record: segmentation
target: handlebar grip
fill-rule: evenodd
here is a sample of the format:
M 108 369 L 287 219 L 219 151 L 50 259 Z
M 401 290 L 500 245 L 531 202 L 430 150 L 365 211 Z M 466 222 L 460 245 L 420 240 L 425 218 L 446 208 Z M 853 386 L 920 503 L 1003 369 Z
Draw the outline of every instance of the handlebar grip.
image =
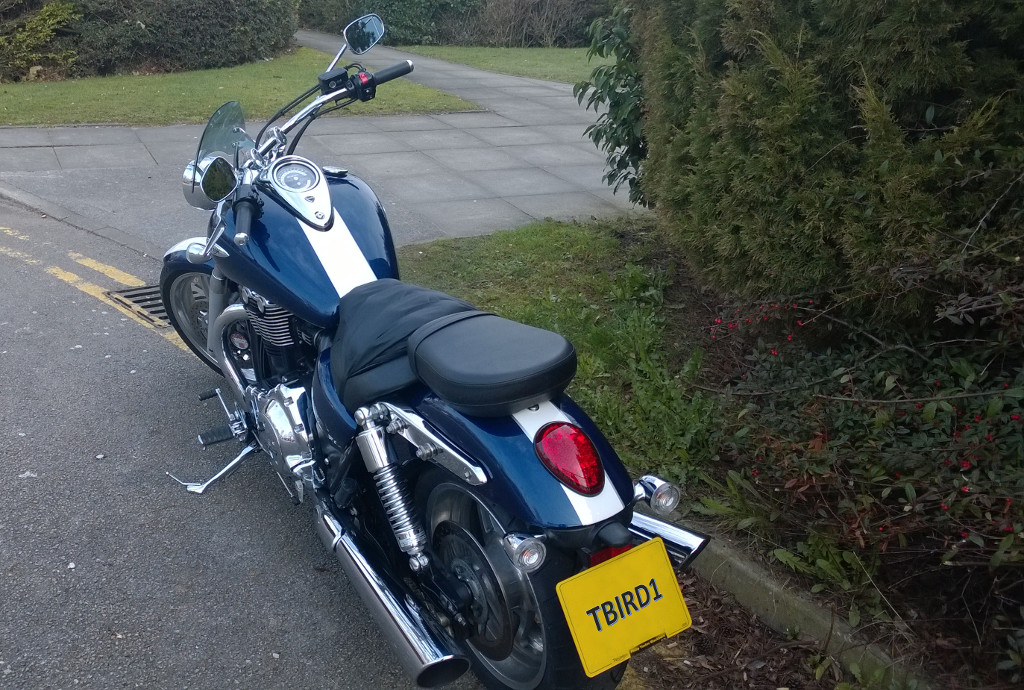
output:
M 374 83 L 378 85 L 406 75 L 413 71 L 414 65 L 410 59 L 386 68 L 372 75 Z
M 235 203 L 233 208 L 235 216 L 235 235 L 243 234 L 249 235 L 255 213 L 257 209 L 256 204 L 251 198 L 242 198 Z

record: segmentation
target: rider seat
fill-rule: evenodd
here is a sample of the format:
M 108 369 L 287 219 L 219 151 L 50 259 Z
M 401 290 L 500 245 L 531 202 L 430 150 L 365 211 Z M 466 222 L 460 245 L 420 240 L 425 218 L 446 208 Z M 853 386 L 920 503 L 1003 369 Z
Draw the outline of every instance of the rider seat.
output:
M 421 382 L 461 413 L 478 416 L 503 416 L 560 394 L 576 374 L 576 356 L 574 348 L 563 336 L 473 309 L 473 305 L 445 294 L 386 278 L 357 287 L 342 298 L 339 307 L 339 326 L 332 346 L 331 365 L 333 379 L 348 410 L 374 402 Z

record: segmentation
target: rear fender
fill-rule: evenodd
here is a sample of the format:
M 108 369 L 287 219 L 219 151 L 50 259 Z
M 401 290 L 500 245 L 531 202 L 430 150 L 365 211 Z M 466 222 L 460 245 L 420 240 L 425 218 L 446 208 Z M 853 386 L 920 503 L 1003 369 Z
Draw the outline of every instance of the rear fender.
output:
M 460 449 L 485 471 L 487 481 L 474 487 L 474 492 L 516 517 L 530 527 L 545 530 L 568 530 L 593 525 L 623 514 L 634 502 L 634 486 L 620 460 L 593 422 L 566 395 L 507 417 L 487 418 L 466 416 L 454 410 L 432 393 L 428 393 L 413 404 L 413 410 L 454 446 Z M 584 496 L 566 487 L 541 463 L 534 450 L 534 435 L 546 423 L 565 420 L 580 427 L 592 441 L 601 459 L 606 475 L 604 489 L 595 497 Z

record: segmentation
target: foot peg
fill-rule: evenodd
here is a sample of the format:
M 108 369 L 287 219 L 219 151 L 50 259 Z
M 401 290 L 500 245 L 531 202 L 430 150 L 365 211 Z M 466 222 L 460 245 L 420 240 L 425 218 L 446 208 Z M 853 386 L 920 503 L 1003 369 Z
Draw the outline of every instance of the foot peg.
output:
M 235 437 L 234 431 L 230 425 L 223 425 L 223 426 L 215 428 L 199 434 L 198 439 L 201 444 L 206 447 L 234 439 Z
M 257 444 L 250 444 L 243 449 L 239 455 L 215 475 L 204 483 L 183 481 L 168 472 L 167 475 L 186 488 L 190 492 L 198 494 L 202 494 L 208 487 L 218 481 L 227 477 L 250 455 L 258 450 Z

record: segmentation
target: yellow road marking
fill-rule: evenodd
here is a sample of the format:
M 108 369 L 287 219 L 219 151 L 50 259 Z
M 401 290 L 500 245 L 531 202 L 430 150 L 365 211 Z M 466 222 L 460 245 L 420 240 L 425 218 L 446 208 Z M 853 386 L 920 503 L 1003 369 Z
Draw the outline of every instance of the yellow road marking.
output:
M 40 262 L 33 258 L 28 254 L 0 245 L 0 253 L 15 259 L 18 259 L 30 264 L 37 264 Z
M 68 256 L 78 263 L 102 274 L 118 282 L 130 287 L 141 287 L 146 284 L 140 279 L 130 274 L 108 265 L 102 263 L 74 252 L 69 252 Z
M 0 231 L 9 236 L 17 239 L 26 241 L 30 239 L 28 236 L 23 235 L 12 229 L 7 227 L 0 227 Z
M 146 321 L 128 309 L 119 304 L 107 296 L 101 287 L 82 279 L 77 275 L 54 266 L 46 267 L 46 272 L 111 307 L 137 323 L 149 329 L 157 332 L 176 346 L 185 351 L 190 351 L 174 330 L 159 330 L 152 324 Z
M 136 323 L 156 332 L 183 351 L 190 351 L 188 347 L 173 329 L 159 329 L 130 310 L 107 296 L 104 289 L 99 286 L 84 280 L 80 276 L 55 266 L 48 266 L 46 272 L 116 310 Z M 145 284 L 137 278 L 112 267 L 96 262 L 74 253 L 68 253 L 72 258 L 86 266 L 98 271 L 119 282 L 134 287 L 140 287 Z M 0 245 L 0 254 L 34 265 L 40 264 L 39 260 L 26 253 Z M 16 233 L 8 228 L 0 227 L 0 232 L 21 239 L 30 239 Z

